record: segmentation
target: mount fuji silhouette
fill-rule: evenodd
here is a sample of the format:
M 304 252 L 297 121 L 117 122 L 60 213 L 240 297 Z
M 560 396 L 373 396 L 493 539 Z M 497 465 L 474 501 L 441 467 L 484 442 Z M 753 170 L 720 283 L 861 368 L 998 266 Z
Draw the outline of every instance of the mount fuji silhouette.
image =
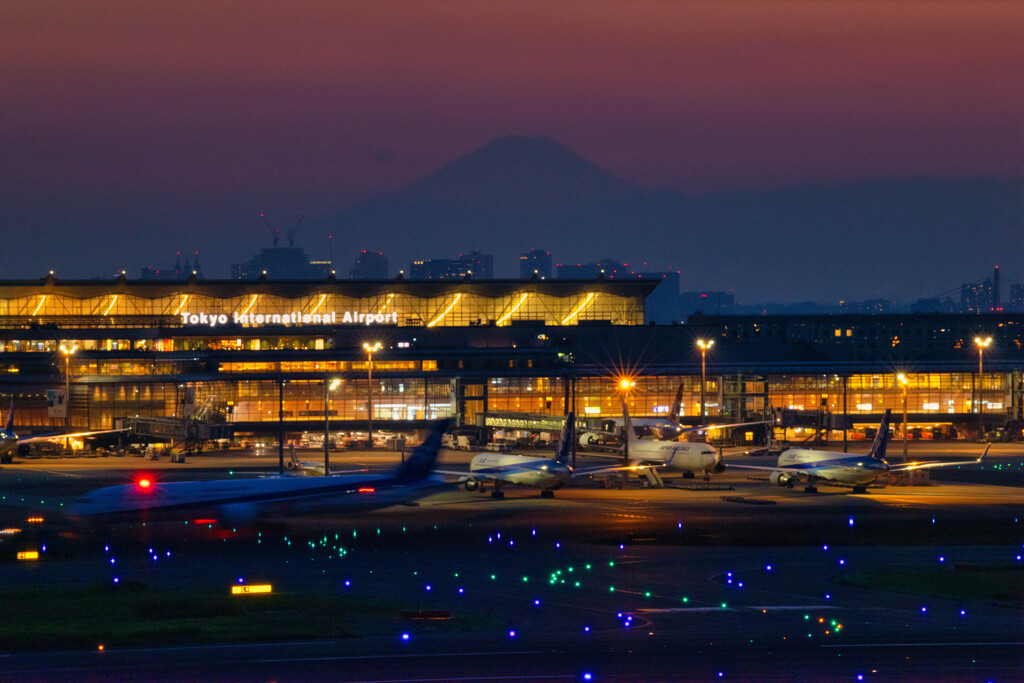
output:
M 652 262 L 638 271 L 680 267 L 683 290 L 733 289 L 750 301 L 862 299 L 892 292 L 926 297 L 953 290 L 961 283 L 987 276 L 998 261 L 1012 280 L 1022 277 L 1019 254 L 1024 253 L 1024 179 L 881 178 L 835 186 L 806 185 L 767 190 L 741 190 L 701 195 L 642 189 L 594 164 L 548 137 L 505 136 L 445 165 L 401 190 L 358 204 L 328 220 L 329 228 L 353 243 L 353 250 L 378 244 L 391 259 L 393 273 L 417 258 L 448 258 L 473 248 L 495 256 L 496 277 L 515 276 L 517 255 L 535 247 L 549 250 L 557 263 L 591 261 L 608 257 L 632 264 Z
M 497 211 L 521 214 L 540 214 L 641 196 L 643 192 L 635 186 L 590 162 L 548 137 L 505 136 L 497 138 L 479 149 L 446 165 L 396 194 L 393 198 L 413 204 L 457 207 L 464 210 L 493 212 Z

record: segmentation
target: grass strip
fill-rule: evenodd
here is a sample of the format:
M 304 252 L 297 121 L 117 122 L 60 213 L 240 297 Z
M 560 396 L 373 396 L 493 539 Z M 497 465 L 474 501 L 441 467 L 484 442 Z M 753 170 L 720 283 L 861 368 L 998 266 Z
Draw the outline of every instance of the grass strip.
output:
M 419 626 L 400 620 L 401 611 L 417 607 L 392 600 L 295 592 L 280 592 L 252 595 L 231 595 L 228 591 L 207 588 L 159 589 L 135 582 L 123 582 L 116 585 L 100 585 L 14 588 L 0 592 L 4 608 L 0 613 L 0 643 L 5 651 L 82 649 L 155 646 L 345 638 L 396 633 L 400 630 L 465 631 L 487 626 L 487 617 L 453 613 L 452 618 Z

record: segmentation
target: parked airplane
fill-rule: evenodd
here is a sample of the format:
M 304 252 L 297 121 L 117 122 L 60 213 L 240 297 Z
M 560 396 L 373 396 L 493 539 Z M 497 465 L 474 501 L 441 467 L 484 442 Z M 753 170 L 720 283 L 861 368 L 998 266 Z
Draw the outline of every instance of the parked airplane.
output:
M 684 386 L 682 382 L 678 387 L 670 414 L 667 418 L 644 418 L 630 419 L 627 413 L 624 397 L 620 397 L 623 404 L 623 417 L 620 422 L 626 426 L 622 433 L 630 435 L 630 459 L 633 460 L 633 443 L 642 444 L 638 447 L 646 454 L 657 452 L 662 454 L 651 456 L 660 459 L 669 457 L 667 449 L 655 448 L 650 444 L 659 444 L 672 443 L 682 435 L 687 433 L 711 431 L 765 423 L 764 420 L 739 423 L 729 423 L 684 427 L 679 422 Z M 685 443 L 675 443 L 679 448 L 671 452 L 680 453 L 679 466 L 667 465 L 671 468 L 682 469 L 687 477 L 695 476 L 693 472 L 714 470 L 716 466 L 706 467 L 706 459 L 697 454 L 704 453 L 711 447 L 699 448 L 700 444 L 693 444 L 694 448 L 687 448 Z M 598 430 L 591 430 L 580 436 L 580 445 L 585 448 L 594 448 L 605 451 L 622 452 L 621 440 L 617 434 Z M 636 429 L 638 425 L 662 435 L 661 439 L 641 439 Z M 620 420 L 613 418 L 612 422 L 619 424 Z
M 632 421 L 633 428 L 640 427 L 655 431 L 667 438 L 673 439 L 688 430 L 680 425 L 679 420 L 684 386 L 681 382 L 677 389 L 670 414 L 665 418 L 639 418 Z M 606 450 L 619 450 L 618 442 L 619 438 L 617 433 L 604 430 L 587 430 L 579 436 L 579 445 L 584 448 L 596 448 Z M 624 422 L 617 418 L 611 418 L 607 421 L 617 428 L 622 426 Z
M 303 461 L 299 460 L 294 444 L 289 445 L 289 459 L 285 461 L 285 466 L 288 474 L 295 476 L 323 476 L 325 473 L 325 464 L 321 461 Z M 339 470 L 335 469 L 331 472 L 332 476 L 340 474 L 349 474 L 364 470 Z
M 13 428 L 15 407 L 12 399 L 9 409 L 7 420 L 4 427 L 0 432 L 0 463 L 12 463 L 15 450 L 20 446 L 42 442 L 58 442 L 66 440 L 119 432 L 125 430 L 104 430 L 72 433 L 50 434 L 19 438 Z
M 767 471 L 771 472 L 770 483 L 780 486 L 792 487 L 795 482 L 804 479 L 808 482 L 804 490 L 809 493 L 817 493 L 815 483 L 820 481 L 838 485 L 853 486 L 853 493 L 864 493 L 869 485 L 886 473 L 900 471 L 974 464 L 982 462 L 988 453 L 989 446 L 978 459 L 966 461 L 942 461 L 891 465 L 884 460 L 889 436 L 889 423 L 891 411 L 887 409 L 882 419 L 870 451 L 865 455 L 797 448 L 786 449 L 779 457 L 775 467 L 728 463 L 728 467 Z
M 555 458 L 542 458 L 517 454 L 479 453 L 471 460 L 469 473 L 453 471 L 435 471 L 441 474 L 460 476 L 459 482 L 469 491 L 482 490 L 487 481 L 493 484 L 492 498 L 504 498 L 504 493 L 501 488 L 504 483 L 540 488 L 542 498 L 553 498 L 553 491 L 563 487 L 571 477 L 640 468 L 624 466 L 580 468 L 574 469 L 568 465 L 574 424 L 574 414 L 570 412 L 564 424 Z
M 627 453 L 630 464 L 636 466 L 663 467 L 667 471 L 681 471 L 684 478 L 693 478 L 697 472 L 703 472 L 705 480 L 709 479 L 710 472 L 720 472 L 724 469 L 721 463 L 721 455 L 714 447 L 702 442 L 663 441 L 643 439 L 638 438 L 632 428 L 632 423 L 623 396 L 622 400 L 623 419 L 626 426 L 624 434 L 628 439 L 625 449 L 621 445 L 616 450 Z M 663 484 L 655 471 L 649 470 L 648 478 L 655 487 Z M 759 423 L 743 423 L 728 425 L 718 425 L 719 428 Z M 710 429 L 711 427 L 689 428 L 683 431 L 693 431 L 697 429 Z M 610 457 L 607 453 L 599 457 Z
M 246 523 L 268 513 L 306 513 L 318 511 L 360 511 L 405 503 L 427 495 L 450 484 L 430 475 L 441 444 L 441 437 L 451 421 L 444 420 L 434 423 L 428 437 L 408 458 L 389 474 L 367 475 L 333 475 L 329 477 L 308 477 L 274 476 L 251 480 L 222 480 L 161 483 L 150 478 L 141 478 L 132 484 L 101 488 L 85 494 L 73 508 L 73 514 L 87 519 L 110 520 L 147 518 L 156 519 L 181 519 L 210 518 L 233 523 Z

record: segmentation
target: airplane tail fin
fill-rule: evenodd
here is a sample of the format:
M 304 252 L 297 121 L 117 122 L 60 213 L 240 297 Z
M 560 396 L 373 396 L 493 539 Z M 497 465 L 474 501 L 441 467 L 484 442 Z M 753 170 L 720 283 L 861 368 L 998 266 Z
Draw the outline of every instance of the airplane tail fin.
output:
M 567 464 L 570 456 L 575 422 L 574 412 L 569 412 L 566 418 L 565 424 L 561 433 L 557 454 L 555 460 L 562 465 Z
M 12 432 L 13 430 L 14 415 L 15 409 L 14 399 L 12 399 L 10 403 L 9 410 L 6 423 L 4 428 L 5 432 Z
M 412 452 L 395 470 L 393 477 L 402 482 L 420 481 L 430 475 L 442 444 L 442 436 L 449 429 L 451 419 L 443 419 L 433 423 L 429 434 L 424 442 L 416 448 Z
M 670 414 L 668 418 L 669 422 L 678 425 L 681 411 L 682 399 L 684 386 L 681 382 L 676 393 Z
M 891 409 L 886 409 L 877 432 L 869 456 L 878 460 L 885 460 L 886 450 L 889 437 L 889 425 Z

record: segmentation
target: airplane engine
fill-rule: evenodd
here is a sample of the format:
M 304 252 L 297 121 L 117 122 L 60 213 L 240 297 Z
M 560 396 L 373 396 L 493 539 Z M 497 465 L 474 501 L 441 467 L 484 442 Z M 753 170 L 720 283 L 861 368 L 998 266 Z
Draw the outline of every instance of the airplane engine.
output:
M 295 470 L 298 466 L 298 464 L 294 462 L 290 461 L 286 461 L 285 464 L 286 469 L 291 470 Z
M 723 473 L 726 469 L 726 466 L 720 462 L 715 465 L 711 471 L 717 474 Z
M 790 487 L 793 485 L 794 477 L 790 474 L 783 472 L 773 472 L 770 476 L 769 481 L 770 479 L 771 484 L 783 487 Z
M 601 439 L 602 435 L 594 432 L 585 432 L 579 436 L 579 442 L 580 446 L 586 448 L 598 443 Z
M 468 478 L 463 481 L 464 488 L 468 491 L 474 491 L 478 489 L 480 484 L 479 480 L 471 478 Z

